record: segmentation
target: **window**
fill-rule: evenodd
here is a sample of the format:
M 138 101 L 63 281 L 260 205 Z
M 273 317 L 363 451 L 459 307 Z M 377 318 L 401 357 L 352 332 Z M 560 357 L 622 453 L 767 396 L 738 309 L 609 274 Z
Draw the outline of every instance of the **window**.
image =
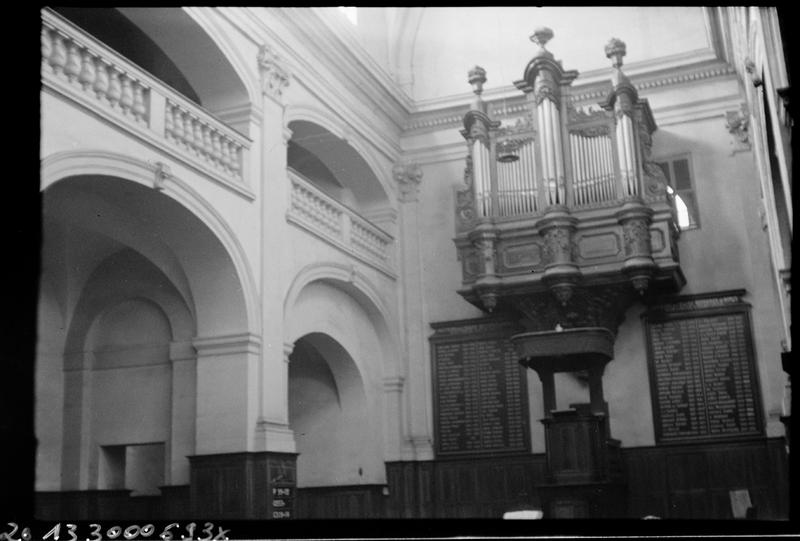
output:
M 690 159 L 688 155 L 664 159 L 656 162 L 664 172 L 668 183 L 668 192 L 673 195 L 677 212 L 678 224 L 682 230 L 699 228 L 699 215 L 691 171 Z
M 351 6 L 338 6 L 339 9 L 353 25 L 358 25 L 358 17 L 357 7 Z

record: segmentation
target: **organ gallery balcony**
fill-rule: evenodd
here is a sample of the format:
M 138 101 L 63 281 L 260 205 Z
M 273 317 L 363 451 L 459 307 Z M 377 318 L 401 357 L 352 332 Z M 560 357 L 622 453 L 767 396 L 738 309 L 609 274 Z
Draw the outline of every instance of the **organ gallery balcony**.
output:
M 464 187 L 457 192 L 455 242 L 462 268 L 461 296 L 485 311 L 508 309 L 524 314 L 530 330 L 599 326 L 615 331 L 621 314 L 633 299 L 664 290 L 678 290 L 685 282 L 679 263 L 676 241 L 679 235 L 672 198 L 662 171 L 650 159 L 650 149 L 656 125 L 647 100 L 642 99 L 621 69 L 626 44 L 613 38 L 604 50 L 613 67 L 606 98 L 595 107 L 583 108 L 572 102 L 571 86 L 579 72 L 564 70 L 545 46 L 554 33 L 542 27 L 530 37 L 540 48 L 515 86 L 527 95 L 525 115 L 506 125 L 491 118 L 481 96 L 487 73 L 477 65 L 468 75 L 476 97 L 463 119 L 468 152 Z

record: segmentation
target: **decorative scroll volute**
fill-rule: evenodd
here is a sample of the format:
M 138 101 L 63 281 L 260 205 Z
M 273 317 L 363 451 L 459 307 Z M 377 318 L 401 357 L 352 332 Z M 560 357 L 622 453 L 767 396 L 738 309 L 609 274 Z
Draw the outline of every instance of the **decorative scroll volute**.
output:
M 423 175 L 422 169 L 415 163 L 406 163 L 398 162 L 393 167 L 393 176 L 398 185 L 402 201 L 416 201 L 418 197 L 419 188 Z
M 261 76 L 262 92 L 272 98 L 278 101 L 282 99 L 283 90 L 289 85 L 290 78 L 290 74 L 284 62 L 275 51 L 271 49 L 268 45 L 262 44 L 259 49 L 257 60 Z

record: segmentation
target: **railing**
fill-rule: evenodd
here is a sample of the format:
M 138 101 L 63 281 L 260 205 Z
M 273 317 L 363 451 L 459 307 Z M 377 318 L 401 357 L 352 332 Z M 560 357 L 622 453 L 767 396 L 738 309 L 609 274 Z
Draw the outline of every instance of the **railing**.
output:
M 290 208 L 287 214 L 287 220 L 302 227 L 336 247 L 387 274 L 394 276 L 392 268 L 392 237 L 355 212 L 325 193 L 295 171 L 288 168 L 291 185 Z
M 199 170 L 214 177 L 244 194 L 249 195 L 244 176 L 243 166 L 250 141 L 116 52 L 50 10 L 44 9 L 42 13 L 41 42 L 41 71 L 43 84 L 72 99 L 111 120 L 126 129 L 170 151 Z

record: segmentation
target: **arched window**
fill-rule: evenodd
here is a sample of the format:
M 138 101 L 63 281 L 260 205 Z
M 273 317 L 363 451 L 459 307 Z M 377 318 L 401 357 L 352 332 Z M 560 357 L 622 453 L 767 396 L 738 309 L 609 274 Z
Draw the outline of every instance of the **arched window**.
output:
M 686 155 L 669 158 L 656 162 L 662 169 L 668 182 L 668 192 L 673 196 L 678 216 L 678 225 L 682 230 L 699 228 L 699 215 L 691 171 L 690 157 Z

